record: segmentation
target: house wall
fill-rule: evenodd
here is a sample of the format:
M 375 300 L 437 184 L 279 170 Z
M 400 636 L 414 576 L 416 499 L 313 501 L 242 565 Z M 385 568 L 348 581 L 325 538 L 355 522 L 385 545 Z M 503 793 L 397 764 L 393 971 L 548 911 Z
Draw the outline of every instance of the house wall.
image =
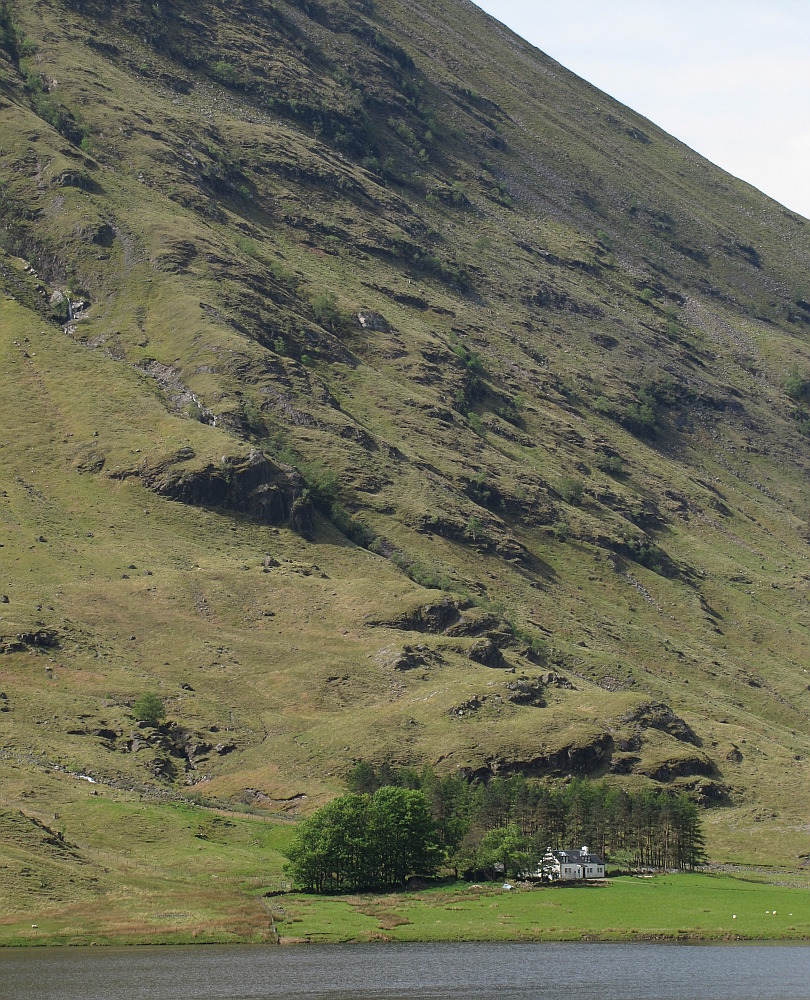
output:
M 559 857 L 546 855 L 543 859 L 541 866 L 537 870 L 534 876 L 539 877 L 544 870 L 552 880 L 573 880 L 585 878 L 605 878 L 605 865 L 592 862 L 584 864 L 580 862 L 572 863 L 568 861 L 562 861 Z

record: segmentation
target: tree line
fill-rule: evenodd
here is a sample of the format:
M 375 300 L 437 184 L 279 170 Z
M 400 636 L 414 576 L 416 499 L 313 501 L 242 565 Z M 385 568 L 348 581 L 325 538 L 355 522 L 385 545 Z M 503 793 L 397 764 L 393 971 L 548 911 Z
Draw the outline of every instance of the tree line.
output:
M 617 867 L 635 869 L 647 867 L 692 870 L 706 860 L 699 811 L 687 796 L 653 789 L 630 793 L 605 781 L 572 780 L 551 785 L 531 781 L 520 775 L 507 778 L 494 777 L 485 782 L 458 775 L 437 776 L 429 766 L 420 771 L 383 764 L 378 770 L 360 761 L 348 776 L 349 794 L 335 799 L 301 823 L 289 852 L 289 872 L 297 886 L 319 893 L 391 888 L 405 883 L 410 876 L 434 876 L 443 866 L 459 877 L 478 879 L 501 875 L 512 878 L 537 869 L 545 850 L 577 849 L 584 844 Z

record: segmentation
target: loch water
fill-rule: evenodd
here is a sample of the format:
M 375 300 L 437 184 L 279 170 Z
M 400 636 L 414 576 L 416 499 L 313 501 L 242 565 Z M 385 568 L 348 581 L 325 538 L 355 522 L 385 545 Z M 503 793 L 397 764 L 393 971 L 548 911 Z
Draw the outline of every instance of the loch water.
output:
M 716 945 L 564 943 L 444 944 L 183 947 L 19 949 L 0 951 L 0 995 L 11 1000 L 269 1000 L 280 997 L 316 1000 L 534 1000 L 767 1000 L 810 1000 L 810 945 Z

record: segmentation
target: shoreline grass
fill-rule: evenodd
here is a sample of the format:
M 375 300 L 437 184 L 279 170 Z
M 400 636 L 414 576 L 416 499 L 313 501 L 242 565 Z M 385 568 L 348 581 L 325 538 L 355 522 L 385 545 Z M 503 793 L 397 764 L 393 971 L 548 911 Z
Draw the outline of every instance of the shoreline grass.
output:
M 642 877 L 624 876 L 599 882 L 563 886 L 517 887 L 507 891 L 496 885 L 471 885 L 463 883 L 416 892 L 373 897 L 289 897 L 285 905 L 289 917 L 278 927 L 282 940 L 291 937 L 313 941 L 382 940 L 399 941 L 564 941 L 645 941 L 810 940 L 810 892 L 804 889 L 741 880 L 725 874 L 698 873 Z
M 207 896 L 198 887 L 173 885 L 160 904 L 141 887 L 148 904 L 134 914 L 130 900 L 108 900 L 46 911 L 33 922 L 18 914 L 0 919 L 0 947 L 29 946 L 136 946 L 140 945 L 369 943 L 569 941 L 590 942 L 810 942 L 810 890 L 803 888 L 748 881 L 726 874 L 697 873 L 615 877 L 599 882 L 560 886 L 517 886 L 507 892 L 499 884 L 459 882 L 385 894 L 322 896 L 288 892 L 268 897 L 232 883 Z

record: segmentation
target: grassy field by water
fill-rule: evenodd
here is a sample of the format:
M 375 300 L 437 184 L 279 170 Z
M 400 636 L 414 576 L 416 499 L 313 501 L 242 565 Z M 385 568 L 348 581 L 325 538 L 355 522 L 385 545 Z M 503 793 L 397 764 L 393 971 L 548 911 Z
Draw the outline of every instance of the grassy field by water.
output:
M 293 896 L 283 899 L 284 914 L 277 925 L 282 939 L 327 942 L 358 940 L 432 941 L 491 940 L 646 940 L 650 939 L 747 940 L 800 939 L 810 937 L 810 894 L 807 889 L 746 881 L 726 875 L 681 874 L 650 877 L 620 877 L 600 883 L 505 890 L 498 885 L 463 883 L 411 893 L 341 898 Z

